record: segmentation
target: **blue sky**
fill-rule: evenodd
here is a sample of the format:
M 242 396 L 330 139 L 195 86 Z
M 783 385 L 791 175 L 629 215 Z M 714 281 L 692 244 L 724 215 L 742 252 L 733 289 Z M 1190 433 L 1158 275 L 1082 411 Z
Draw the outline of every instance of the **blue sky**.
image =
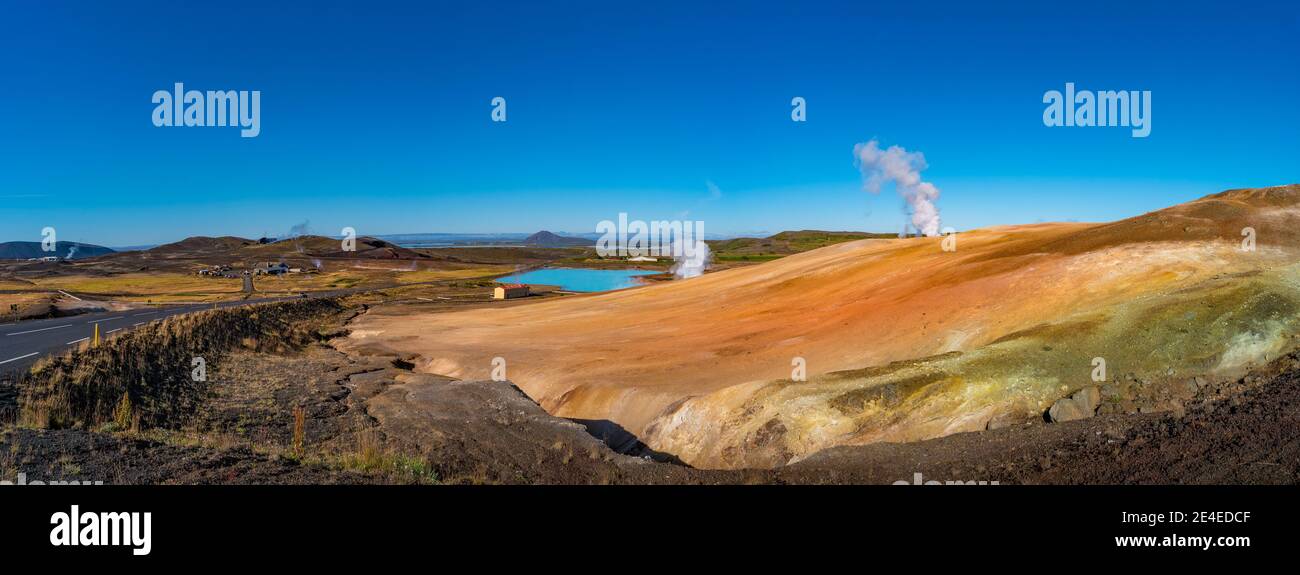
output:
M 41 227 L 55 226 L 60 238 L 114 246 L 167 242 L 191 235 L 280 235 L 306 220 L 315 233 L 336 234 L 346 225 L 361 233 L 593 231 L 597 222 L 627 211 L 633 219 L 703 219 L 709 234 L 810 228 L 897 231 L 906 217 L 894 193 L 867 194 L 853 162 L 853 145 L 873 139 L 925 153 L 944 225 L 964 229 L 997 224 L 1063 220 L 1101 221 L 1122 218 L 1226 189 L 1300 182 L 1300 10 L 1294 3 L 1114 2 L 973 7 L 934 2 L 755 3 L 519 2 L 81 2 L 4 0 L 0 25 L 0 240 L 40 240 Z M 177 82 L 198 90 L 261 90 L 261 136 L 241 139 L 236 128 L 154 128 L 151 95 Z M 1043 92 L 1062 89 L 1067 81 L 1085 90 L 1152 90 L 1152 133 L 1133 139 L 1125 128 L 1045 128 Z M 807 123 L 790 121 L 790 99 L 807 99 Z M 508 122 L 492 123 L 490 100 L 506 97 Z

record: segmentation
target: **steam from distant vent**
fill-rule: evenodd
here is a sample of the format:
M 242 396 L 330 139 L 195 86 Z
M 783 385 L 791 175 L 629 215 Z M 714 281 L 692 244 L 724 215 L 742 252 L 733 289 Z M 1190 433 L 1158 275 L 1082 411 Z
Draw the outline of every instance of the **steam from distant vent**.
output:
M 288 233 L 288 237 L 296 237 L 310 234 L 309 220 L 304 220 L 304 221 L 291 227 Z
M 685 279 L 697 277 L 703 274 L 707 268 L 710 257 L 710 248 L 703 239 L 695 239 L 695 250 L 678 249 L 674 246 L 673 251 L 675 263 L 670 271 L 679 279 Z
M 78 250 L 78 245 L 72 245 L 69 249 L 65 259 L 69 259 L 69 260 L 74 258 Z
M 309 220 L 304 220 L 304 221 L 291 227 L 288 233 L 288 237 L 294 240 L 296 251 L 302 253 L 305 251 L 299 238 L 310 234 Z
M 874 194 L 879 193 L 884 183 L 893 182 L 898 193 L 907 203 L 911 212 L 911 224 L 925 236 L 938 236 L 940 229 L 940 219 L 938 210 L 934 203 L 940 195 L 939 189 L 932 184 L 921 179 L 921 172 L 928 167 L 924 157 L 920 152 L 909 152 L 896 144 L 882 151 L 876 139 L 865 143 L 856 144 L 854 148 L 855 162 L 862 174 L 864 181 L 864 189 Z

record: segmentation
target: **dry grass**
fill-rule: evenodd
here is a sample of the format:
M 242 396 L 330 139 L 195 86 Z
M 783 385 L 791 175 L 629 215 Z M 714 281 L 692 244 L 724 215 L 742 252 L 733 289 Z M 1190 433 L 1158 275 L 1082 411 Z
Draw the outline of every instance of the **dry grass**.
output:
M 54 297 L 51 293 L 36 292 L 32 293 L 16 293 L 0 294 L 0 322 L 29 317 L 37 317 L 48 313 L 53 309 Z M 15 313 L 10 307 L 15 305 L 19 307 Z M 9 289 L 1 286 L 0 289 Z M 18 289 L 25 289 L 29 286 Z
M 204 302 L 227 301 L 244 297 L 241 279 L 215 278 L 177 272 L 151 272 L 107 275 L 69 275 L 30 279 L 32 283 L 16 284 L 11 289 L 58 289 L 89 295 L 95 298 L 121 301 L 163 303 L 176 302 Z M 509 273 L 514 270 L 513 266 L 486 266 L 476 265 L 450 269 L 431 269 L 413 268 L 410 263 L 381 261 L 358 261 L 325 273 L 291 274 L 280 276 L 260 276 L 255 279 L 256 291 L 263 296 L 325 290 L 410 284 L 414 283 L 484 277 Z
M 370 475 L 380 475 L 392 480 L 404 483 L 437 484 L 439 480 L 427 459 L 394 452 L 385 447 L 379 433 L 374 430 L 362 430 L 357 435 L 357 449 L 353 452 L 344 454 L 335 458 L 323 460 L 325 464 Z
M 258 454 L 292 460 L 303 466 L 356 472 L 386 483 L 432 485 L 443 483 L 427 458 L 397 452 L 385 447 L 380 432 L 373 430 L 363 430 L 357 433 L 355 448 L 338 452 L 320 452 L 296 443 L 299 439 L 295 437 L 295 444 L 287 447 L 276 442 L 257 442 L 238 435 L 220 432 L 204 432 L 151 429 L 137 432 L 125 432 L 127 436 L 178 446 L 225 450 L 244 448 Z M 477 480 L 467 481 L 473 483 L 488 483 L 484 471 Z
M 181 273 L 152 273 L 132 273 L 107 276 L 89 276 L 71 275 L 32 279 L 33 283 L 42 288 L 70 291 L 125 301 L 215 301 L 236 298 L 242 295 L 242 279 L 211 278 Z
M 22 290 L 31 289 L 35 284 L 29 281 L 10 278 L 0 278 L 0 290 Z
M 295 457 L 300 458 L 303 456 L 305 448 L 305 412 L 302 406 L 296 406 L 293 412 L 293 418 L 294 416 L 292 447 Z
M 311 341 L 318 336 L 306 320 L 339 312 L 343 307 L 332 299 L 306 300 L 202 311 L 151 323 L 94 347 L 74 350 L 62 356 L 42 359 L 18 380 L 21 425 L 43 428 L 80 427 L 94 429 L 110 422 L 120 429 L 160 426 L 176 422 L 191 413 L 207 394 L 206 382 L 191 379 L 192 358 L 204 357 L 209 363 L 229 350 L 241 346 L 260 351 L 282 351 Z M 129 410 L 130 427 L 123 425 L 123 409 Z
M 140 421 L 131 403 L 129 393 L 124 392 L 113 415 L 113 422 L 117 430 L 138 430 Z
M 265 294 L 290 293 L 306 291 L 388 286 L 449 280 L 480 278 L 513 272 L 514 266 L 479 266 L 460 269 L 428 269 L 408 270 L 405 266 L 382 261 L 357 263 L 354 267 L 321 273 L 260 278 L 255 282 L 258 291 Z

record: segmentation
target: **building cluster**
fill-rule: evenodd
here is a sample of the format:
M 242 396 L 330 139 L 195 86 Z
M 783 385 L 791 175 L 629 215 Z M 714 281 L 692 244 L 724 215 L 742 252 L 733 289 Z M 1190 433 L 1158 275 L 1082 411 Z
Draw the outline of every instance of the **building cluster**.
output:
M 239 274 L 233 270 L 232 266 L 226 265 L 219 265 L 211 268 L 205 268 L 198 271 L 196 275 L 205 276 L 224 277 L 229 278 L 234 277 L 238 277 Z
M 226 278 L 236 278 L 246 275 L 279 275 L 305 273 L 303 268 L 292 268 L 282 262 L 260 262 L 247 271 L 239 271 L 228 265 L 220 265 L 209 268 L 200 269 L 196 275 Z M 306 270 L 311 273 L 317 270 Z

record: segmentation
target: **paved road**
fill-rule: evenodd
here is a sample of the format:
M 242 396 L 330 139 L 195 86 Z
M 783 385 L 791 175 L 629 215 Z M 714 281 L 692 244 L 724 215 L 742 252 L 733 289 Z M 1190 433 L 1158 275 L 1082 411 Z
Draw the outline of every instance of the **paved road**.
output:
M 51 353 L 60 353 L 93 337 L 95 326 L 99 326 L 101 339 L 166 317 L 212 308 L 212 304 L 188 304 L 122 311 L 98 312 L 65 317 L 23 321 L 0 325 L 0 373 L 24 370 L 44 355 Z M 275 301 L 282 301 L 295 298 L 276 297 L 217 303 L 218 307 L 230 307 Z

